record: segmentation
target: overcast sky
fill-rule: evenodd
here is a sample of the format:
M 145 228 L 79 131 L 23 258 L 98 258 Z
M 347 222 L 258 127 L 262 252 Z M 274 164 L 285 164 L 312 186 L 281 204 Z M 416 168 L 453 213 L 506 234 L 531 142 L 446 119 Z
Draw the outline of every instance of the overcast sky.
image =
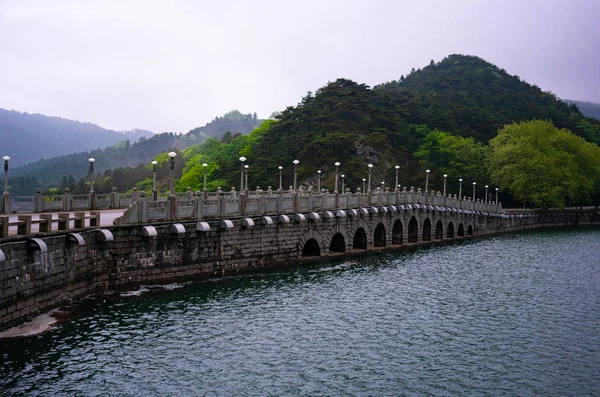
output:
M 410 0 L 330 1 L 326 0 L 178 1 L 104 1 L 0 0 L 0 107 L 91 122 L 114 130 L 141 128 L 159 132 L 186 132 L 234 109 L 267 117 L 273 112 L 298 103 L 304 95 L 342 76 L 370 86 L 397 79 L 403 74 L 454 53 L 476 55 L 562 98 L 600 102 L 600 0 L 500 0 Z

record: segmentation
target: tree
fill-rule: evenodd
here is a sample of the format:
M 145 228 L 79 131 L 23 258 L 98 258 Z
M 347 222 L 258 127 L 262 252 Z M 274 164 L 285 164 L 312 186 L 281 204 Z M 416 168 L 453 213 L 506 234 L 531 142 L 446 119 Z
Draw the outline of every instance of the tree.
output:
M 569 130 L 556 128 L 550 121 L 533 120 L 504 126 L 490 143 L 486 159 L 491 179 L 503 190 L 507 190 L 516 198 L 524 203 L 528 202 L 540 207 L 563 207 L 567 204 L 582 204 L 589 201 L 593 193 L 599 192 L 600 158 L 600 148 L 573 134 Z
M 427 133 L 424 138 L 422 144 L 414 154 L 422 169 L 428 168 L 432 170 L 432 182 L 438 182 L 435 186 L 439 187 L 441 180 L 441 175 L 446 174 L 449 176 L 448 187 L 458 188 L 459 182 L 459 177 L 470 183 L 474 181 L 484 182 L 485 178 L 485 171 L 483 166 L 484 150 L 484 146 L 480 143 L 475 142 L 473 138 L 466 138 L 445 132 L 435 130 Z

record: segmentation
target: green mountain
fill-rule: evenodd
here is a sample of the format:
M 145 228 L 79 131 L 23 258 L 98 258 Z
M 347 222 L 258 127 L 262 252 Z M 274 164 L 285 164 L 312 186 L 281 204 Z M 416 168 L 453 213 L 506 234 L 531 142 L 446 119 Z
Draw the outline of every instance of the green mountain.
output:
M 248 134 L 258 126 L 262 120 L 257 120 L 257 114 L 243 114 L 237 110 L 233 110 L 221 117 L 217 117 L 212 121 L 201 127 L 197 127 L 188 133 L 197 135 L 201 133 L 208 137 L 221 138 L 224 133 L 228 132 L 232 134 L 239 133 L 244 134 Z
M 0 142 L 2 142 L 2 156 L 7 155 L 11 157 L 11 164 L 16 166 L 25 164 L 43 158 L 49 158 L 61 155 L 113 145 L 122 140 L 129 139 L 136 142 L 140 137 L 149 137 L 155 134 L 144 130 L 135 130 L 122 132 L 106 129 L 91 123 L 84 123 L 57 117 L 50 117 L 39 114 L 31 114 L 0 109 Z
M 587 117 L 593 118 L 599 120 L 600 120 L 600 104 L 591 102 L 571 100 L 569 99 L 563 99 L 567 103 L 576 105 L 579 110 Z
M 397 164 L 401 185 L 422 187 L 425 169 L 431 169 L 430 186 L 441 189 L 441 174 L 453 175 L 448 187 L 458 190 L 458 175 L 469 181 L 489 181 L 483 162 L 484 145 L 506 124 L 534 119 L 550 119 L 558 128 L 566 128 L 596 145 L 600 140 L 600 121 L 583 116 L 576 106 L 564 103 L 553 95 L 508 74 L 500 68 L 474 56 L 452 55 L 438 63 L 434 62 L 422 69 L 414 70 L 406 77 L 370 88 L 366 85 L 345 79 L 339 79 L 304 97 L 299 104 L 286 108 L 274 123 L 266 124 L 248 136 L 238 138 L 227 148 L 223 143 L 211 142 L 187 149 L 185 156 L 187 161 L 181 180 L 195 188 L 201 187 L 198 164 L 209 162 L 209 181 L 217 181 L 225 188 L 239 185 L 239 156 L 244 154 L 250 167 L 249 186 L 278 187 L 278 166 L 283 166 L 284 186 L 289 186 L 293 176 L 292 160 L 299 159 L 298 178 L 305 185 L 316 185 L 317 170 L 321 168 L 327 188 L 333 186 L 335 161 L 342 163 L 340 172 L 345 174 L 346 187 L 362 187 L 362 178 L 367 178 L 367 164 L 373 163 L 372 179 L 378 183 L 393 184 Z

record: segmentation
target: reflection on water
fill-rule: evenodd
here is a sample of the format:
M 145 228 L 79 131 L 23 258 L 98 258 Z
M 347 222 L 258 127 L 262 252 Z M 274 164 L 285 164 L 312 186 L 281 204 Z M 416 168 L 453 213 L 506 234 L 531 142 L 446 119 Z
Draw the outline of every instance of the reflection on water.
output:
M 600 395 L 600 230 L 578 230 L 574 231 L 522 233 L 403 253 L 378 254 L 352 261 L 340 261 L 266 274 L 213 280 L 135 292 L 83 305 L 73 319 L 39 336 L 0 343 L 0 395 L 224 395 Z

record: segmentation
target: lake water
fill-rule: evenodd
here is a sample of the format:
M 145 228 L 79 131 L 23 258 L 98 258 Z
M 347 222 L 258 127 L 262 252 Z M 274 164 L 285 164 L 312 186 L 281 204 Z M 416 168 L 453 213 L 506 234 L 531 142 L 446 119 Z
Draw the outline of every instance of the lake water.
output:
M 513 395 L 574 396 L 600 395 L 600 229 L 580 229 L 512 234 L 404 252 L 385 253 L 289 269 L 285 271 L 146 289 L 84 304 L 69 320 L 39 336 L 0 342 L 0 395 L 236 396 L 330 396 Z

